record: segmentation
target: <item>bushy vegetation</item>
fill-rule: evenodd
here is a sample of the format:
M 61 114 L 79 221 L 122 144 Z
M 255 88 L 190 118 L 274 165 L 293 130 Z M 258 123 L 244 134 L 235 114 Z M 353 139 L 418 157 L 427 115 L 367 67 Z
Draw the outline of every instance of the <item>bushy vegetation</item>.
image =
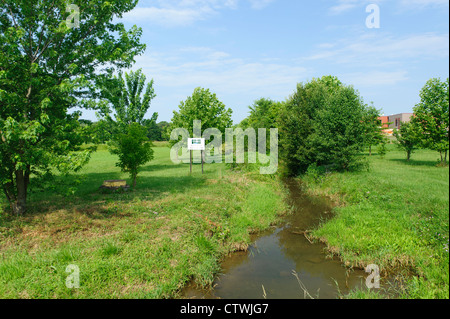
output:
M 286 166 L 288 174 L 295 176 L 306 171 L 310 165 L 315 164 L 319 166 L 330 166 L 336 169 L 345 170 L 353 168 L 357 163 L 359 155 L 364 146 L 364 133 L 366 129 L 363 120 L 365 112 L 365 106 L 357 91 L 352 87 L 343 85 L 337 78 L 328 76 L 320 79 L 315 79 L 308 83 L 298 85 L 297 90 L 287 102 L 279 117 L 279 121 L 281 152 L 281 162 Z
M 145 128 L 137 123 L 132 123 L 128 125 L 126 133 L 119 133 L 116 137 L 112 139 L 110 149 L 111 153 L 118 156 L 119 160 L 116 166 L 120 167 L 123 172 L 128 172 L 132 180 L 133 187 L 135 187 L 137 176 L 142 166 L 146 164 L 153 159 L 153 155 L 152 142 L 147 139 Z

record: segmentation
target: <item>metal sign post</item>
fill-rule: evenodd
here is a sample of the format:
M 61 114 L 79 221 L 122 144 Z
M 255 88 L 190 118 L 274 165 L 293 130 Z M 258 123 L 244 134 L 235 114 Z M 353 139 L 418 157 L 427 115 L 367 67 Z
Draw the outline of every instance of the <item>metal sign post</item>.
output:
M 205 139 L 201 138 L 188 138 L 188 149 L 190 152 L 190 172 L 192 175 L 192 171 L 193 151 L 195 150 L 199 150 L 202 152 L 201 153 L 202 175 L 204 171 L 203 153 L 205 150 Z

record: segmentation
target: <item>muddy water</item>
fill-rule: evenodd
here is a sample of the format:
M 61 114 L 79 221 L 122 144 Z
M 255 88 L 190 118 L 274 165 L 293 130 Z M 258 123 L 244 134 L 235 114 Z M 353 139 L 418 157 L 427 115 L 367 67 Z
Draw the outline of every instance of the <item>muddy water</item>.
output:
M 221 273 L 216 279 L 211 290 L 200 290 L 191 284 L 182 293 L 182 298 L 227 299 L 300 299 L 304 298 L 325 299 L 334 299 L 339 297 L 339 292 L 345 294 L 351 289 L 365 286 L 365 279 L 368 275 L 362 270 L 356 270 L 348 271 L 339 260 L 327 258 L 323 244 L 312 244 L 305 235 L 305 230 L 312 229 L 323 219 L 331 217 L 331 205 L 326 199 L 305 196 L 297 182 L 287 179 L 286 184 L 290 192 L 289 203 L 293 208 L 293 214 L 287 217 L 284 223 L 276 228 L 258 235 L 247 252 L 234 253 L 223 262 Z

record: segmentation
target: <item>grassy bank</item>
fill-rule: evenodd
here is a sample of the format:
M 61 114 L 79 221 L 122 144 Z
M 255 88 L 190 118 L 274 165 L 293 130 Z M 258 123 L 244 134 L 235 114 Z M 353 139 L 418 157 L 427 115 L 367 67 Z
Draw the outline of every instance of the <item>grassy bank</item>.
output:
M 449 233 L 449 167 L 436 167 L 438 153 L 425 150 L 418 151 L 409 163 L 405 161 L 405 153 L 395 150 L 391 144 L 390 151 L 383 159 L 377 155 L 370 157 L 370 170 L 362 172 L 335 173 L 318 176 L 312 172 L 303 177 L 311 193 L 329 196 L 338 204 L 335 217 L 321 225 L 314 233 L 315 238 L 325 242 L 332 253 L 340 257 L 349 265 L 363 267 L 369 264 L 379 264 L 384 281 L 389 276 L 395 275 L 395 287 L 389 291 L 398 297 L 409 298 L 449 298 L 449 255 L 448 251 Z M 355 292 L 352 297 L 371 297 L 359 292 Z
M 0 213 L 0 298 L 174 298 L 185 283 L 193 279 L 200 285 L 209 285 L 220 268 L 220 259 L 230 251 L 244 249 L 249 244 L 251 232 L 267 228 L 279 218 L 287 209 L 284 203 L 284 189 L 278 181 L 270 178 L 254 180 L 247 175 L 230 172 L 224 164 L 206 165 L 204 176 L 199 165 L 194 166 L 194 175 L 189 176 L 189 165 L 174 165 L 169 158 L 169 147 L 155 147 L 155 159 L 146 166 L 139 175 L 137 189 L 126 192 L 114 192 L 98 190 L 104 180 L 119 179 L 128 179 L 128 175 L 121 173 L 115 165 L 116 158 L 100 147 L 90 162 L 80 173 L 70 177 L 59 176 L 42 190 L 35 186 L 29 198 L 30 212 L 25 216 L 17 218 Z M 80 271 L 80 289 L 70 289 L 66 287 L 67 265 L 76 265 Z

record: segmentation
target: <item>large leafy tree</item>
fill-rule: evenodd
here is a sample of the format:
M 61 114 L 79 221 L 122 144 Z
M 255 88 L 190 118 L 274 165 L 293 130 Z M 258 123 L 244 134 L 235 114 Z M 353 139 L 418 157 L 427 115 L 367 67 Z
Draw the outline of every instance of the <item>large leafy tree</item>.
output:
M 113 129 L 110 150 L 112 154 L 118 155 L 119 161 L 116 165 L 120 167 L 124 172 L 129 172 L 135 187 L 139 168 L 153 158 L 152 144 L 148 137 L 149 129 L 155 124 L 159 113 L 154 113 L 151 119 L 144 118 L 150 108 L 151 102 L 156 95 L 153 86 L 153 78 L 145 88 L 146 76 L 142 73 L 142 69 L 123 74 L 119 72 L 118 76 L 112 76 L 109 78 L 101 78 L 98 82 L 100 93 L 102 99 L 100 103 L 101 112 L 100 113 L 107 122 L 112 124 Z
M 419 135 L 422 147 L 436 151 L 440 153 L 441 163 L 446 161 L 449 148 L 449 78 L 445 81 L 435 78 L 429 80 L 423 88 L 420 93 L 421 100 L 414 109 L 414 115 L 412 122 Z
M 141 30 L 136 27 L 126 30 L 123 24 L 114 22 L 115 18 L 120 18 L 122 14 L 131 10 L 136 6 L 138 0 L 75 0 L 69 1 L 79 7 L 79 26 L 74 26 L 66 21 L 73 13 L 67 11 L 69 2 L 62 0 L 43 1 L 39 0 L 0 0 L 0 185 L 16 214 L 23 214 L 26 210 L 27 191 L 31 175 L 49 171 L 52 166 L 71 168 L 78 168 L 85 160 L 88 154 L 78 153 L 70 153 L 82 142 L 77 131 L 79 113 L 71 113 L 70 109 L 77 106 L 90 107 L 93 103 L 85 102 L 95 96 L 94 83 L 99 77 L 106 77 L 118 69 L 131 67 L 134 57 L 145 50 L 145 45 L 140 43 Z
M 262 98 L 255 101 L 253 105 L 249 107 L 250 113 L 245 123 L 244 127 L 251 127 L 256 129 L 260 128 L 264 128 L 268 129 L 277 127 L 277 120 L 283 103 L 274 101 L 266 98 Z
M 282 149 L 281 150 L 281 160 L 290 175 L 296 175 L 305 172 L 310 165 L 327 166 L 333 166 L 338 169 L 348 170 L 356 165 L 360 153 L 364 145 L 364 134 L 366 130 L 364 120 L 366 106 L 357 92 L 353 87 L 344 85 L 336 77 L 326 76 L 304 84 L 298 84 L 296 92 L 290 97 L 281 113 L 279 120 L 279 125 Z
M 120 130 L 125 131 L 130 123 L 137 123 L 141 125 L 148 124 L 148 120 L 144 118 L 151 106 L 151 102 L 156 96 L 153 86 L 154 82 L 152 78 L 145 88 L 146 76 L 142 73 L 142 69 L 135 71 L 131 71 L 125 75 L 121 72 L 116 76 L 112 76 L 106 79 L 102 78 L 97 82 L 100 89 L 100 94 L 103 103 L 100 103 L 101 111 L 99 115 L 109 122 L 115 122 Z M 158 114 L 154 112 L 151 121 L 156 122 Z
M 232 116 L 232 110 L 228 108 L 217 98 L 216 94 L 212 93 L 209 89 L 200 88 L 196 88 L 191 96 L 184 101 L 180 102 L 179 110 L 173 112 L 173 116 L 169 130 L 180 128 L 186 128 L 193 137 L 193 128 L 195 120 L 201 120 L 202 128 L 203 130 L 209 128 L 216 128 L 225 133 L 225 129 L 231 127 L 232 123 L 231 114 Z

